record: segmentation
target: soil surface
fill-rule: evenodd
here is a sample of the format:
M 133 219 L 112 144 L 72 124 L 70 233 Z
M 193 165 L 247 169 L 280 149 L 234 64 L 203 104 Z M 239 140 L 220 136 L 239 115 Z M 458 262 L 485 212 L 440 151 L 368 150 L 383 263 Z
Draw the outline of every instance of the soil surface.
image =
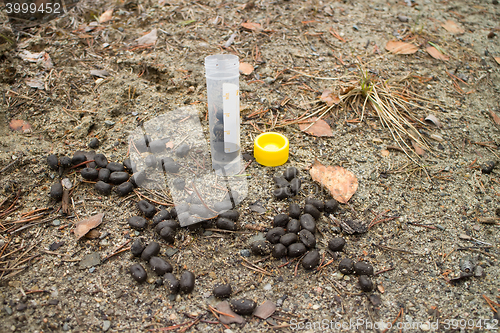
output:
M 306 331 L 385 332 L 383 324 L 393 324 L 391 331 L 473 332 L 498 331 L 499 267 L 500 168 L 488 169 L 488 163 L 500 163 L 500 126 L 498 118 L 500 96 L 499 1 L 402 1 L 174 1 L 158 0 L 96 1 L 75 2 L 68 12 L 52 19 L 7 18 L 5 6 L 0 43 L 2 99 L 0 121 L 0 332 L 140 332 L 169 327 L 178 331 L 253 332 L 302 329 Z M 126 218 L 140 214 L 135 204 L 145 195 L 157 209 L 171 202 L 169 191 L 140 189 L 126 197 L 99 195 L 91 182 L 84 182 L 77 168 L 61 174 L 73 182 L 67 215 L 62 214 L 61 203 L 49 197 L 50 188 L 62 175 L 47 166 L 46 155 L 71 156 L 78 150 L 88 151 L 92 137 L 101 141 L 95 152 L 105 154 L 109 161 L 122 162 L 129 154 L 128 135 L 140 126 L 180 107 L 197 107 L 204 130 L 208 137 L 204 57 L 219 53 L 232 53 L 255 68 L 240 78 L 241 138 L 242 152 L 252 155 L 254 138 L 262 131 L 276 130 L 290 138 L 290 156 L 287 164 L 272 168 L 244 161 L 248 192 L 239 206 L 238 232 L 225 232 L 201 226 L 177 230 L 174 243 L 168 244 L 155 233 L 150 220 L 145 231 L 132 230 Z M 324 267 L 305 270 L 298 260 L 261 257 L 250 253 L 250 243 L 263 238 L 278 213 L 285 212 L 292 201 L 303 207 L 307 196 L 329 201 L 331 194 L 309 176 L 309 170 L 316 160 L 325 165 L 339 165 L 355 174 L 360 185 L 353 197 L 330 217 L 325 213 L 317 220 L 317 245 Z M 411 121 L 430 147 L 419 157 L 407 136 L 409 159 L 369 104 L 362 116 L 361 104 L 340 102 L 323 115 L 334 136 L 321 138 L 303 132 L 292 121 L 326 108 L 320 97 L 327 88 L 337 94 L 350 87 L 360 87 L 363 76 L 418 94 L 407 100 L 411 114 L 422 120 L 432 113 L 441 123 Z M 246 323 L 223 326 L 208 308 L 221 302 L 211 294 L 215 285 L 231 283 L 234 299 L 247 298 L 260 304 L 267 300 L 277 305 L 276 312 L 266 320 L 244 315 Z M 161 243 L 160 256 L 172 264 L 176 278 L 188 269 L 197 276 L 193 293 L 171 294 L 147 263 L 126 250 L 138 238 Z M 374 268 L 374 291 L 362 293 L 356 276 L 340 274 L 337 266 L 342 258 L 368 261 Z M 296 196 L 280 201 L 273 196 L 274 178 L 291 166 L 298 167 L 303 189 Z M 106 214 L 95 238 L 76 239 L 74 223 L 99 213 Z M 344 234 L 334 221 L 358 220 L 364 225 L 379 221 L 364 234 Z M 393 54 L 384 49 L 389 40 L 404 41 L 419 48 L 412 54 Z M 133 263 L 141 263 L 147 271 L 147 282 L 138 284 L 127 271 Z M 328 241 L 338 235 L 347 239 L 343 253 L 328 251 Z M 432 58 L 425 49 L 434 45 L 446 60 Z M 111 20 L 99 23 L 102 13 L 113 8 Z M 171 139 L 178 146 L 181 138 Z

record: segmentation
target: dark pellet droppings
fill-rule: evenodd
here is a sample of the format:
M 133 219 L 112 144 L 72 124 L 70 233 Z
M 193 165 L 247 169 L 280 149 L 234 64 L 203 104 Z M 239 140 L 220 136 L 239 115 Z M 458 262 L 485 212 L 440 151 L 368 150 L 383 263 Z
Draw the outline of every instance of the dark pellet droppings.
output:
M 163 169 L 166 171 L 164 172 L 173 173 L 178 173 L 180 168 L 180 165 L 174 162 L 168 162 L 170 163 L 164 163 L 163 165 Z
M 59 183 L 54 183 L 51 187 L 49 195 L 54 199 L 59 200 L 62 198 L 63 192 L 63 186 L 58 182 Z
M 316 224 L 314 218 L 309 214 L 305 214 L 300 217 L 300 223 L 302 228 L 305 229 L 309 230 L 311 233 L 315 233 L 316 228 Z
M 319 210 L 314 206 L 311 204 L 306 204 L 304 208 L 304 212 L 305 214 L 309 214 L 314 217 L 315 220 L 317 220 L 320 218 L 321 214 Z
M 288 256 L 291 257 L 298 257 L 302 255 L 306 252 L 306 248 L 304 244 L 302 243 L 294 243 L 288 246 Z
M 137 203 L 138 210 L 139 209 L 146 217 L 150 218 L 154 216 L 156 212 L 156 208 L 146 200 L 142 200 Z
M 181 144 L 176 150 L 176 155 L 179 157 L 183 157 L 187 155 L 189 153 L 190 149 L 189 145 L 184 143 L 185 144 Z
M 294 178 L 296 178 L 299 174 L 299 170 L 294 167 L 288 167 L 283 174 L 284 178 L 290 181 Z
M 164 140 L 155 140 L 150 142 L 149 147 L 151 152 L 156 154 L 161 153 L 166 150 L 166 141 Z
M 136 140 L 134 143 L 135 146 L 140 153 L 142 153 L 146 151 L 150 141 L 151 141 L 149 135 L 144 135 L 144 137 L 142 137 Z
M 299 238 L 302 243 L 308 248 L 314 248 L 316 245 L 316 239 L 314 235 L 309 230 L 305 229 L 304 229 L 299 232 Z
M 139 171 L 135 173 L 130 177 L 130 182 L 136 187 L 140 187 L 144 183 L 146 179 L 146 175 L 144 171 Z
M 94 187 L 96 191 L 97 192 L 104 195 L 109 195 L 111 192 L 112 187 L 111 185 L 106 183 L 103 181 L 99 180 L 95 185 Z
M 323 201 L 320 200 L 315 198 L 306 198 L 305 202 L 306 204 L 310 204 L 317 208 L 319 211 L 323 211 L 324 209 L 324 205 Z
M 180 291 L 186 293 L 190 293 L 194 290 L 195 282 L 195 276 L 192 272 L 188 271 L 184 271 L 181 276 L 179 280 L 179 283 Z
M 327 201 L 324 206 L 324 211 L 327 213 L 331 214 L 335 212 L 338 209 L 339 205 L 338 201 L 334 199 L 330 199 L 332 200 Z
M 125 182 L 129 179 L 129 174 L 126 172 L 116 171 L 114 172 L 112 171 L 109 177 L 109 182 L 110 182 L 115 185 L 118 185 Z
M 253 253 L 256 255 L 262 255 L 260 256 L 268 255 L 271 251 L 271 244 L 268 242 L 263 240 L 259 240 L 252 243 L 251 246 L 252 253 Z
M 109 162 L 106 166 L 112 173 L 115 172 L 121 172 L 125 171 L 125 169 L 122 163 L 114 162 Z
M 129 218 L 128 217 L 127 221 L 130 227 L 139 230 L 141 230 L 145 228 L 147 224 L 147 220 L 142 217 L 138 216 L 133 216 Z
M 162 228 L 159 233 L 162 238 L 163 239 L 168 243 L 174 243 L 175 241 L 175 234 L 174 230 L 170 227 L 168 226 L 166 226 Z
M 237 227 L 236 228 L 236 223 L 232 220 L 224 218 L 221 218 L 219 217 L 216 222 L 216 224 L 217 228 L 221 229 L 226 230 L 236 231 Z
M 93 161 L 94 159 L 95 155 L 96 155 L 95 151 L 91 150 L 93 151 L 86 152 L 84 153 L 87 161 L 92 161 L 92 162 L 90 162 L 86 163 L 86 167 L 91 168 L 95 168 L 97 167 L 95 162 Z
M 290 233 L 298 233 L 301 229 L 300 221 L 296 219 L 291 219 L 288 223 L 286 227 L 287 232 Z
M 284 245 L 280 243 L 274 244 L 272 254 L 273 257 L 278 259 L 286 256 L 287 254 L 287 247 Z
M 97 166 L 97 167 L 104 168 L 107 166 L 108 162 L 108 161 L 105 155 L 103 154 L 97 154 L 94 156 L 94 160 Z
M 122 164 L 128 172 L 133 172 L 134 165 L 131 160 L 132 159 L 129 158 L 125 159 L 122 163 Z
M 297 234 L 293 233 L 288 233 L 280 237 L 280 243 L 287 247 L 292 244 L 297 242 L 298 240 Z
M 132 183 L 130 182 L 125 182 L 119 185 L 115 188 L 115 192 L 120 196 L 125 196 L 134 190 L 134 187 Z
M 163 281 L 167 288 L 169 289 L 171 293 L 177 293 L 179 289 L 179 282 L 175 276 L 171 273 L 166 273 L 163 277 Z
M 131 247 L 131 252 L 133 255 L 137 257 L 140 256 L 145 248 L 145 246 L 140 238 L 137 238 L 133 243 Z
M 303 257 L 302 262 L 303 267 L 307 270 L 309 270 L 315 267 L 319 264 L 320 258 L 319 252 L 316 250 L 314 250 L 309 252 Z
M 170 210 L 170 214 L 172 219 L 176 219 L 178 215 L 177 211 L 175 207 L 174 207 Z
M 110 170 L 106 168 L 101 168 L 98 173 L 98 177 L 97 179 L 104 182 L 108 182 L 109 180 L 110 174 L 111 174 Z
M 301 180 L 298 178 L 293 178 L 290 183 L 290 189 L 293 195 L 294 195 L 298 194 L 301 188 Z
M 94 149 L 98 148 L 100 143 L 98 139 L 96 138 L 92 138 L 89 143 L 88 146 L 89 148 Z
M 365 275 L 360 275 L 358 278 L 358 282 L 361 290 L 367 292 L 369 292 L 373 290 L 373 283 L 369 277 Z
M 288 215 L 293 219 L 299 219 L 301 214 L 301 209 L 299 205 L 295 203 L 290 203 L 288 212 L 289 211 Z
M 493 161 L 488 161 L 481 165 L 481 169 L 482 173 L 486 174 L 490 174 L 493 170 L 495 167 L 495 162 Z
M 227 298 L 231 296 L 232 292 L 232 288 L 230 284 L 225 284 L 217 286 L 213 289 L 213 295 L 218 298 Z
M 234 208 L 234 206 L 231 202 L 230 200 L 223 200 L 225 201 L 217 202 L 214 205 L 214 210 L 218 212 L 221 211 L 225 211 Z
M 224 212 L 219 214 L 219 217 L 222 218 L 226 218 L 236 222 L 238 221 L 240 215 L 238 211 L 234 210 L 228 210 Z
M 359 261 L 354 264 L 354 272 L 358 275 L 372 275 L 374 274 L 374 270 L 372 265 L 366 262 L 362 261 Z
M 156 157 L 153 155 L 148 155 L 145 159 L 144 161 L 147 167 L 154 168 L 156 168 L 158 162 L 157 161 Z
M 340 272 L 343 274 L 352 274 L 354 271 L 354 262 L 352 259 L 348 258 L 345 258 L 341 260 L 338 267 Z
M 182 178 L 177 178 L 173 180 L 173 185 L 175 189 L 179 190 L 183 190 L 185 187 L 186 183 L 184 179 Z
M 173 230 L 179 228 L 179 224 L 176 220 L 170 219 L 169 220 L 165 220 L 160 222 L 156 225 L 155 229 L 157 233 L 160 233 L 161 230 L 166 227 L 170 227 Z
M 72 163 L 72 159 L 66 156 L 63 156 L 59 158 L 59 162 L 61 166 L 61 167 L 65 168 L 65 169 L 70 167 Z
M 278 188 L 282 188 L 287 187 L 290 185 L 289 181 L 282 177 L 274 177 L 273 179 L 275 183 L 275 184 Z
M 157 274 L 157 275 L 162 276 L 167 273 L 171 273 L 173 270 L 173 268 L 170 263 L 169 263 L 161 258 L 160 258 L 156 256 L 152 256 L 149 262 L 152 270 L 153 271 Z
M 171 216 L 168 210 L 162 209 L 154 216 L 152 220 L 154 225 L 157 225 L 159 222 L 170 219 L 171 217 Z
M 77 165 L 86 161 L 87 159 L 84 152 L 80 151 L 76 151 L 72 159 L 72 163 L 73 165 Z
M 266 236 L 266 240 L 273 244 L 275 244 L 279 242 L 281 237 L 282 236 L 286 233 L 285 232 L 284 228 L 280 227 L 275 227 L 267 232 Z
M 346 243 L 345 239 L 341 237 L 335 237 L 328 242 L 328 247 L 331 251 L 338 252 L 342 251 Z
M 93 168 L 85 168 L 80 171 L 82 177 L 87 180 L 94 180 L 98 178 L 98 170 L 97 170 Z
M 281 188 L 277 188 L 273 190 L 273 194 L 277 199 L 282 200 L 280 199 L 285 199 L 291 196 L 291 190 L 288 188 L 290 187 L 285 187 Z
M 59 165 L 59 162 L 57 156 L 53 154 L 51 154 L 47 156 L 47 163 L 50 168 L 54 170 L 57 170 Z
M 147 278 L 147 274 L 145 270 L 142 266 L 141 264 L 137 263 L 129 267 L 129 271 L 132 276 L 137 282 L 141 283 L 145 282 Z
M 274 217 L 273 226 L 274 227 L 286 227 L 287 224 L 289 220 L 289 216 L 286 214 L 279 214 Z
M 232 300 L 230 303 L 231 309 L 236 313 L 240 315 L 251 315 L 255 309 L 257 305 L 258 304 L 254 301 L 249 299 L 239 299 L 235 300 Z
M 155 256 L 159 253 L 160 249 L 160 245 L 156 242 L 152 242 L 146 246 L 141 255 L 141 259 L 146 260 L 144 261 L 149 261 L 151 257 Z

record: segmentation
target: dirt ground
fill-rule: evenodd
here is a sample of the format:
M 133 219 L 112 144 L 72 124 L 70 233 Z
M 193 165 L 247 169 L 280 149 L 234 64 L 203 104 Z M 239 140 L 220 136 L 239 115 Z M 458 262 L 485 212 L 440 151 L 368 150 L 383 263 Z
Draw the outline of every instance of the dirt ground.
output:
M 1 332 L 140 332 L 168 328 L 182 331 L 258 332 L 279 330 L 385 332 L 382 323 L 395 325 L 389 332 L 475 332 L 498 331 L 499 290 L 500 124 L 495 124 L 494 114 L 499 115 L 500 87 L 500 6 L 496 0 L 417 1 L 190 1 L 143 0 L 81 1 L 60 16 L 47 21 L 19 19 L 9 22 L 2 7 L 0 146 L 0 327 Z M 139 196 L 100 195 L 74 171 L 67 175 L 77 185 L 71 196 L 70 215 L 60 214 L 61 203 L 49 198 L 49 189 L 60 175 L 47 166 L 46 155 L 71 156 L 78 150 L 87 150 L 91 138 L 100 138 L 99 152 L 120 163 L 129 155 L 128 135 L 141 124 L 185 105 L 199 108 L 202 126 L 208 131 L 203 58 L 216 53 L 232 53 L 255 68 L 252 73 L 240 76 L 243 153 L 252 154 L 254 138 L 262 131 L 276 130 L 290 139 L 290 159 L 284 166 L 269 168 L 252 161 L 245 170 L 249 194 L 237 208 L 240 213 L 238 234 L 200 228 L 178 230 L 174 244 L 168 245 L 149 227 L 140 232 L 131 230 L 125 219 L 139 213 L 136 206 Z M 360 185 L 353 197 L 334 214 L 337 219 L 357 218 L 365 223 L 382 220 L 363 235 L 342 234 L 347 242 L 343 254 L 327 252 L 327 242 L 341 231 L 325 213 L 317 223 L 317 249 L 328 264 L 320 270 L 307 271 L 295 262 L 250 255 L 247 259 L 267 274 L 245 267 L 250 243 L 263 237 L 278 212 L 286 212 L 291 201 L 302 206 L 309 195 L 325 201 L 332 197 L 311 179 L 308 171 L 316 159 L 325 165 L 340 165 L 355 174 Z M 301 132 L 298 125 L 286 123 L 325 106 L 319 98 L 326 88 L 336 92 L 358 83 L 363 74 L 361 64 L 372 79 L 406 87 L 423 98 L 410 109 L 420 120 L 432 113 L 442 125 L 418 124 L 418 130 L 431 147 L 421 158 L 410 152 L 417 165 L 397 148 L 397 143 L 370 107 L 360 123 L 360 107 L 341 103 L 322 117 L 333 131 L 333 137 L 317 137 Z M 132 243 L 137 237 L 161 243 L 160 255 L 172 263 L 176 277 L 188 269 L 197 276 L 193 293 L 172 295 L 145 262 L 132 256 L 129 250 L 107 257 Z M 231 299 L 248 298 L 260 304 L 269 299 L 277 305 L 277 313 L 265 320 L 245 315 L 246 324 L 221 325 L 209 309 L 220 301 L 211 295 L 214 285 L 230 282 L 234 292 Z M 354 276 L 340 274 L 337 263 L 345 257 L 370 262 L 375 268 L 374 291 L 362 293 Z M 291 166 L 299 168 L 304 189 L 295 197 L 280 201 L 273 197 L 273 177 Z M 97 238 L 76 240 L 73 228 L 77 221 L 101 212 L 106 213 Z M 408 55 L 389 53 L 385 48 L 389 40 L 405 41 L 418 47 L 418 51 Z M 140 262 L 148 272 L 148 281 L 140 285 L 130 276 L 127 267 Z M 453 283 L 469 261 L 478 268 L 473 276 Z M 433 59 L 425 49 L 436 45 L 449 59 Z M 158 37 L 153 44 L 140 38 L 155 29 Z M 163 203 L 161 194 L 137 190 L 144 195 Z M 113 8 L 111 20 L 99 24 L 100 15 Z M 12 120 L 24 121 L 24 130 L 11 130 Z M 38 59 L 26 59 L 26 52 L 47 52 Z M 491 173 L 482 172 L 488 162 L 498 163 Z M 234 41 L 225 45 L 234 33 Z

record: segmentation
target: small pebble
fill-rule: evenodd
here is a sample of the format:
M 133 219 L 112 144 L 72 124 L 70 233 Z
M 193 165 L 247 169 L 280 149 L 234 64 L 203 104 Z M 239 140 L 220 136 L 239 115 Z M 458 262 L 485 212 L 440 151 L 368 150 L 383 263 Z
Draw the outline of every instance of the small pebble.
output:
M 310 214 L 305 214 L 300 217 L 300 222 L 302 229 L 306 229 L 310 231 L 311 233 L 315 233 L 316 229 L 316 225 L 315 220 Z
M 121 184 L 125 182 L 129 179 L 129 175 L 127 172 L 119 171 L 112 171 L 109 177 L 109 182 L 115 185 L 117 185 Z
M 373 290 L 373 283 L 369 277 L 365 275 L 360 275 L 358 278 L 358 282 L 361 290 L 367 292 L 369 292 Z
M 25 311 L 27 309 L 27 305 L 24 303 L 19 303 L 16 307 L 16 311 L 21 312 Z
M 287 214 L 279 214 L 275 216 L 273 222 L 273 227 L 286 227 L 287 224 L 290 218 L 289 217 Z
M 352 274 L 354 271 L 354 262 L 352 259 L 348 258 L 345 258 L 341 260 L 338 267 L 340 272 L 343 274 L 347 275 L 348 274 Z
M 298 257 L 302 255 L 306 252 L 306 248 L 304 244 L 302 243 L 294 243 L 288 246 L 288 256 L 291 257 Z
M 171 217 L 171 216 L 168 210 L 163 209 L 156 213 L 152 220 L 153 221 L 153 225 L 157 225 L 160 222 L 165 220 L 169 220 Z
M 312 216 L 315 220 L 318 220 L 320 218 L 321 214 L 321 213 L 316 207 L 311 204 L 306 204 L 304 207 L 304 214 L 308 214 Z
M 156 242 L 152 242 L 146 246 L 141 255 L 141 259 L 148 261 L 152 258 L 151 257 L 155 256 L 159 253 L 160 249 L 160 245 Z
M 279 259 L 286 256 L 287 254 L 287 247 L 281 243 L 276 243 L 278 244 L 274 244 L 272 252 L 272 256 L 277 259 Z
M 284 173 L 283 172 L 283 177 L 289 181 L 290 181 L 295 178 L 299 175 L 299 170 L 294 167 L 288 167 Z
M 293 233 L 288 233 L 280 237 L 280 243 L 287 247 L 292 244 L 297 242 L 298 241 L 298 237 L 297 234 Z
M 94 168 L 85 168 L 81 170 L 80 173 L 82 177 L 83 178 L 87 180 L 94 180 L 98 178 L 98 173 L 100 172 Z
M 309 270 L 315 267 L 319 264 L 320 258 L 319 252 L 317 250 L 313 250 L 309 252 L 303 257 L 302 262 L 303 267 L 307 270 Z
M 271 251 L 271 244 L 268 242 L 263 240 L 259 240 L 252 243 L 251 246 L 252 253 L 256 254 L 254 255 L 259 255 L 263 256 L 268 255 Z
M 345 239 L 341 237 L 335 237 L 328 242 L 328 247 L 331 251 L 338 252 L 342 251 L 346 243 Z
M 157 275 L 162 276 L 167 273 L 171 273 L 173 270 L 173 268 L 171 264 L 159 257 L 155 256 L 152 256 L 149 262 L 152 270 L 152 271 L 156 273 Z
M 139 209 L 146 217 L 150 218 L 154 216 L 156 212 L 156 208 L 146 200 L 142 200 L 137 203 L 138 210 Z
M 224 218 L 221 218 L 219 217 L 216 222 L 216 224 L 217 228 L 225 230 L 237 231 L 236 223 L 232 220 Z
M 290 218 L 295 219 L 299 219 L 301 214 L 301 209 L 299 205 L 295 203 L 291 203 L 289 206 L 289 210 L 288 210 Z
M 129 267 L 129 271 L 132 276 L 137 282 L 141 283 L 145 282 L 147 278 L 147 274 L 145 270 L 142 266 L 141 264 L 137 263 Z
M 328 201 L 324 204 L 324 211 L 327 213 L 331 214 L 335 212 L 338 209 L 339 205 L 338 201 L 334 199 L 332 199 Z
M 301 180 L 298 178 L 293 178 L 290 182 L 290 189 L 293 195 L 297 195 L 299 192 L 301 188 Z
M 213 289 L 213 295 L 218 298 L 227 298 L 231 296 L 232 292 L 232 288 L 230 284 L 225 284 L 217 286 Z
M 106 168 L 108 161 L 105 155 L 103 154 L 97 154 L 94 156 L 94 160 L 97 166 L 97 167 L 102 168 Z
M 266 240 L 270 242 L 271 244 L 275 244 L 279 242 L 281 237 L 282 236 L 286 233 L 285 232 L 284 228 L 280 227 L 276 227 L 276 228 L 271 229 L 267 232 L 266 236 Z
M 227 210 L 227 211 L 220 213 L 219 216 L 221 218 L 226 218 L 236 222 L 238 221 L 240 215 L 238 211 L 234 210 Z
M 354 264 L 354 272 L 358 275 L 372 275 L 374 274 L 374 270 L 372 265 L 366 262 L 362 261 L 359 261 Z
M 173 229 L 170 227 L 166 226 L 162 228 L 159 233 L 163 240 L 164 240 L 168 243 L 174 243 L 175 241 L 175 233 Z
M 130 182 L 124 182 L 116 187 L 114 191 L 120 196 L 122 197 L 125 196 L 134 190 L 134 185 Z
M 108 331 L 111 326 L 111 321 L 107 320 L 104 320 L 103 323 L 102 329 L 104 332 Z
M 51 186 L 51 187 L 49 195 L 54 199 L 59 200 L 62 198 L 63 192 L 63 187 L 61 183 L 59 182 L 56 183 Z
M 321 200 L 313 198 L 306 198 L 305 203 L 308 204 L 313 205 L 316 209 L 320 211 L 320 212 L 324 210 L 325 205 L 324 204 Z
M 145 248 L 145 246 L 140 238 L 137 238 L 133 243 L 131 246 L 131 253 L 135 256 L 137 257 L 140 256 Z
M 182 143 L 176 150 L 176 156 L 180 157 L 184 157 L 185 156 L 189 153 L 190 149 L 189 145 L 185 143 Z
M 99 138 L 92 138 L 89 143 L 88 146 L 89 148 L 94 149 L 98 148 L 100 143 L 98 139 Z
M 52 225 L 55 226 L 59 226 L 61 223 L 62 222 L 58 219 L 54 219 L 52 222 Z
M 244 249 L 240 250 L 240 255 L 243 257 L 250 257 L 251 253 L 251 251 L 247 249 Z
M 179 190 L 179 191 L 184 189 L 186 183 L 184 179 L 179 177 L 173 180 L 173 185 L 175 189 Z
M 179 282 L 175 276 L 171 273 L 166 273 L 163 277 L 163 282 L 165 286 L 169 289 L 172 294 L 174 294 L 178 292 L 179 288 Z
M 97 192 L 104 195 L 109 195 L 111 192 L 112 187 L 111 185 L 106 183 L 103 181 L 99 180 L 94 186 L 94 187 L 96 191 Z
M 106 166 L 106 168 L 110 170 L 112 173 L 115 172 L 124 172 L 125 170 L 125 169 L 122 163 L 114 162 L 109 162 Z
M 236 313 L 240 315 L 248 315 L 252 314 L 258 304 L 254 301 L 249 299 L 238 299 L 236 300 L 232 300 L 230 303 L 231 309 Z
M 57 170 L 59 166 L 59 162 L 57 156 L 53 154 L 51 154 L 47 156 L 47 163 L 50 168 L 54 170 Z
M 184 271 L 181 276 L 179 280 L 179 285 L 180 291 L 186 293 L 190 293 L 194 290 L 195 284 L 195 276 L 192 272 L 188 271 Z
M 109 180 L 110 174 L 111 174 L 110 170 L 106 168 L 101 168 L 98 173 L 98 177 L 97 179 L 104 182 L 108 182 Z
M 129 218 L 128 217 L 127 221 L 130 227 L 135 229 L 138 230 L 142 230 L 146 227 L 147 223 L 147 220 L 144 218 L 140 216 L 133 216 Z
M 316 245 L 316 239 L 314 235 L 308 230 L 306 229 L 304 229 L 299 232 L 299 238 L 302 243 L 308 248 L 314 248 Z

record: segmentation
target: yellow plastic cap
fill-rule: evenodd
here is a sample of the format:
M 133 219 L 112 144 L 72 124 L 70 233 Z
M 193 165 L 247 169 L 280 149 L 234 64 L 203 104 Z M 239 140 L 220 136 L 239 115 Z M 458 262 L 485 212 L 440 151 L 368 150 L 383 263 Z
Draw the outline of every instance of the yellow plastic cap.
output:
M 289 142 L 287 138 L 283 135 L 279 133 L 273 132 L 261 133 L 255 140 L 254 143 L 254 157 L 258 163 L 264 166 L 271 166 L 269 167 L 279 166 L 287 162 L 289 155 Z

